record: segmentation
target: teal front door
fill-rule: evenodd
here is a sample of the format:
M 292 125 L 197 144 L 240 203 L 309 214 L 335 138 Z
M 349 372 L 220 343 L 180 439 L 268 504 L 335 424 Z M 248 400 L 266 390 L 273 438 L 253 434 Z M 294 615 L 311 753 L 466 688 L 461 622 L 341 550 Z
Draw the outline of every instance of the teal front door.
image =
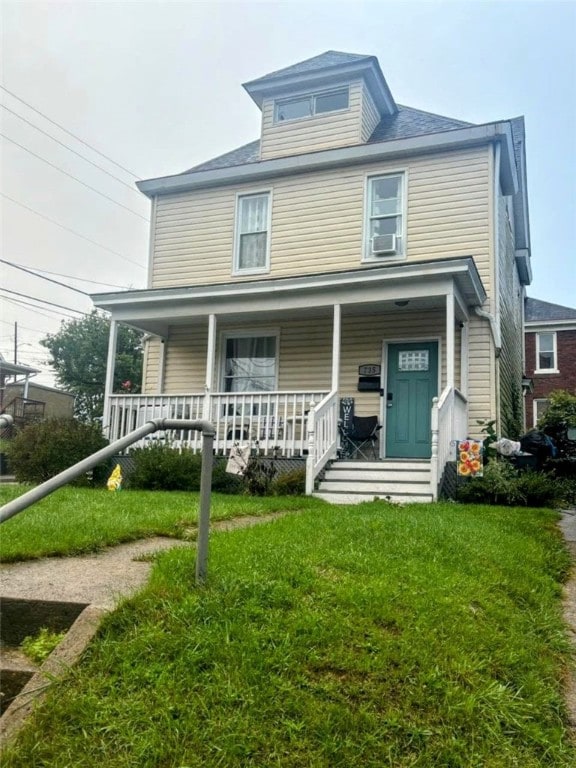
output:
M 438 343 L 428 341 L 403 344 L 389 344 L 387 354 L 387 383 L 384 402 L 386 427 L 386 457 L 407 458 L 431 458 L 431 415 L 432 399 L 438 394 Z

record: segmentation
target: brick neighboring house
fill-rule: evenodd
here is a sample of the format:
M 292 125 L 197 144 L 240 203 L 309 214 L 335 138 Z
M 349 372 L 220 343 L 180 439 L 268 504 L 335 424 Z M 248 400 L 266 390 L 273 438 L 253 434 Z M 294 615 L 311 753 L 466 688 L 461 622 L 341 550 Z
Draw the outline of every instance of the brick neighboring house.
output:
M 526 395 L 526 429 L 532 428 L 546 409 L 549 395 L 552 391 L 561 389 L 576 393 L 576 309 L 570 308 L 531 298 L 525 298 L 525 349 L 526 373 L 533 381 L 533 392 Z

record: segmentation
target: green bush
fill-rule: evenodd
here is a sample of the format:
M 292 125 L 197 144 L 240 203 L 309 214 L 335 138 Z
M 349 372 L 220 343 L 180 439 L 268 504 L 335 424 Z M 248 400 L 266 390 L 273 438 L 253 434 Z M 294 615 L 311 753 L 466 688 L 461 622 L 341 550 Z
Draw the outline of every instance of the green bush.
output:
M 202 459 L 202 453 L 194 453 L 189 449 L 178 450 L 166 442 L 153 442 L 149 445 L 131 450 L 130 456 L 133 461 L 133 469 L 127 474 L 125 487 L 146 490 L 178 490 L 195 492 L 200 490 Z M 226 473 L 226 460 L 215 457 L 212 475 L 212 489 L 217 492 L 233 494 L 242 493 L 244 488 L 242 478 Z
M 546 507 L 555 507 L 565 501 L 569 491 L 565 483 L 560 482 L 547 473 L 529 470 L 520 473 L 508 460 L 500 459 L 485 465 L 483 477 L 477 477 L 461 482 L 457 489 L 457 500 L 466 503 L 482 503 L 507 506 Z
M 40 483 L 47 480 L 106 446 L 108 442 L 103 436 L 98 426 L 79 422 L 70 418 L 52 418 L 28 426 L 18 433 L 7 445 L 7 452 L 12 470 L 18 482 Z M 91 477 L 85 475 L 74 481 L 74 485 L 87 485 L 92 482 L 99 484 L 104 482 L 110 472 L 110 462 L 105 462 L 92 470 Z
M 290 496 L 305 495 L 306 470 L 301 467 L 279 475 L 272 481 L 271 488 L 273 494 L 277 496 Z

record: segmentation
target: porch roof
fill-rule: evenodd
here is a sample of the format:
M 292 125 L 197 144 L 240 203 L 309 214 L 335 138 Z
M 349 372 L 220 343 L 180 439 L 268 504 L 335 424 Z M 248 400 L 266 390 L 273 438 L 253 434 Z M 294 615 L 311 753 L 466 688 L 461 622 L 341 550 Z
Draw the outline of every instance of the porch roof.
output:
M 443 306 L 444 297 L 454 291 L 465 307 L 481 306 L 486 298 L 486 293 L 472 257 L 407 263 L 293 277 L 273 278 L 248 281 L 94 294 L 90 296 L 97 307 L 109 311 L 115 320 L 159 336 L 167 336 L 169 326 L 184 323 L 193 319 L 205 318 L 209 315 L 253 317 L 262 313 L 301 312 L 306 315 L 339 303 L 343 308 L 356 307 L 360 309 L 388 304 L 388 311 L 399 311 L 395 302 L 411 301 L 411 308 L 427 309 Z

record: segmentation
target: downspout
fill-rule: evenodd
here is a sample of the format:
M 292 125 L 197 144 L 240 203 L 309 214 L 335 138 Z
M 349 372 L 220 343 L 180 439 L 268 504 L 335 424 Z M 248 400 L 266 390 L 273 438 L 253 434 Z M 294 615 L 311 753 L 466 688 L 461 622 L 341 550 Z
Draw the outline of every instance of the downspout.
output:
M 500 329 L 496 317 L 492 314 L 476 306 L 474 309 L 476 315 L 489 321 L 493 340 L 495 346 L 496 358 L 500 356 L 502 344 L 501 343 Z
M 493 202 L 494 208 L 494 260 L 495 264 L 494 281 L 494 301 L 495 329 L 493 329 L 495 348 L 495 380 L 495 390 L 496 422 L 497 426 L 501 426 L 501 394 L 500 389 L 501 385 L 500 366 L 499 359 L 502 345 L 501 338 L 501 313 L 500 309 L 501 295 L 500 276 L 501 258 L 499 237 L 500 233 L 499 219 L 500 189 L 501 151 L 501 145 L 498 141 L 494 146 L 494 176 L 493 180 L 494 196 Z

